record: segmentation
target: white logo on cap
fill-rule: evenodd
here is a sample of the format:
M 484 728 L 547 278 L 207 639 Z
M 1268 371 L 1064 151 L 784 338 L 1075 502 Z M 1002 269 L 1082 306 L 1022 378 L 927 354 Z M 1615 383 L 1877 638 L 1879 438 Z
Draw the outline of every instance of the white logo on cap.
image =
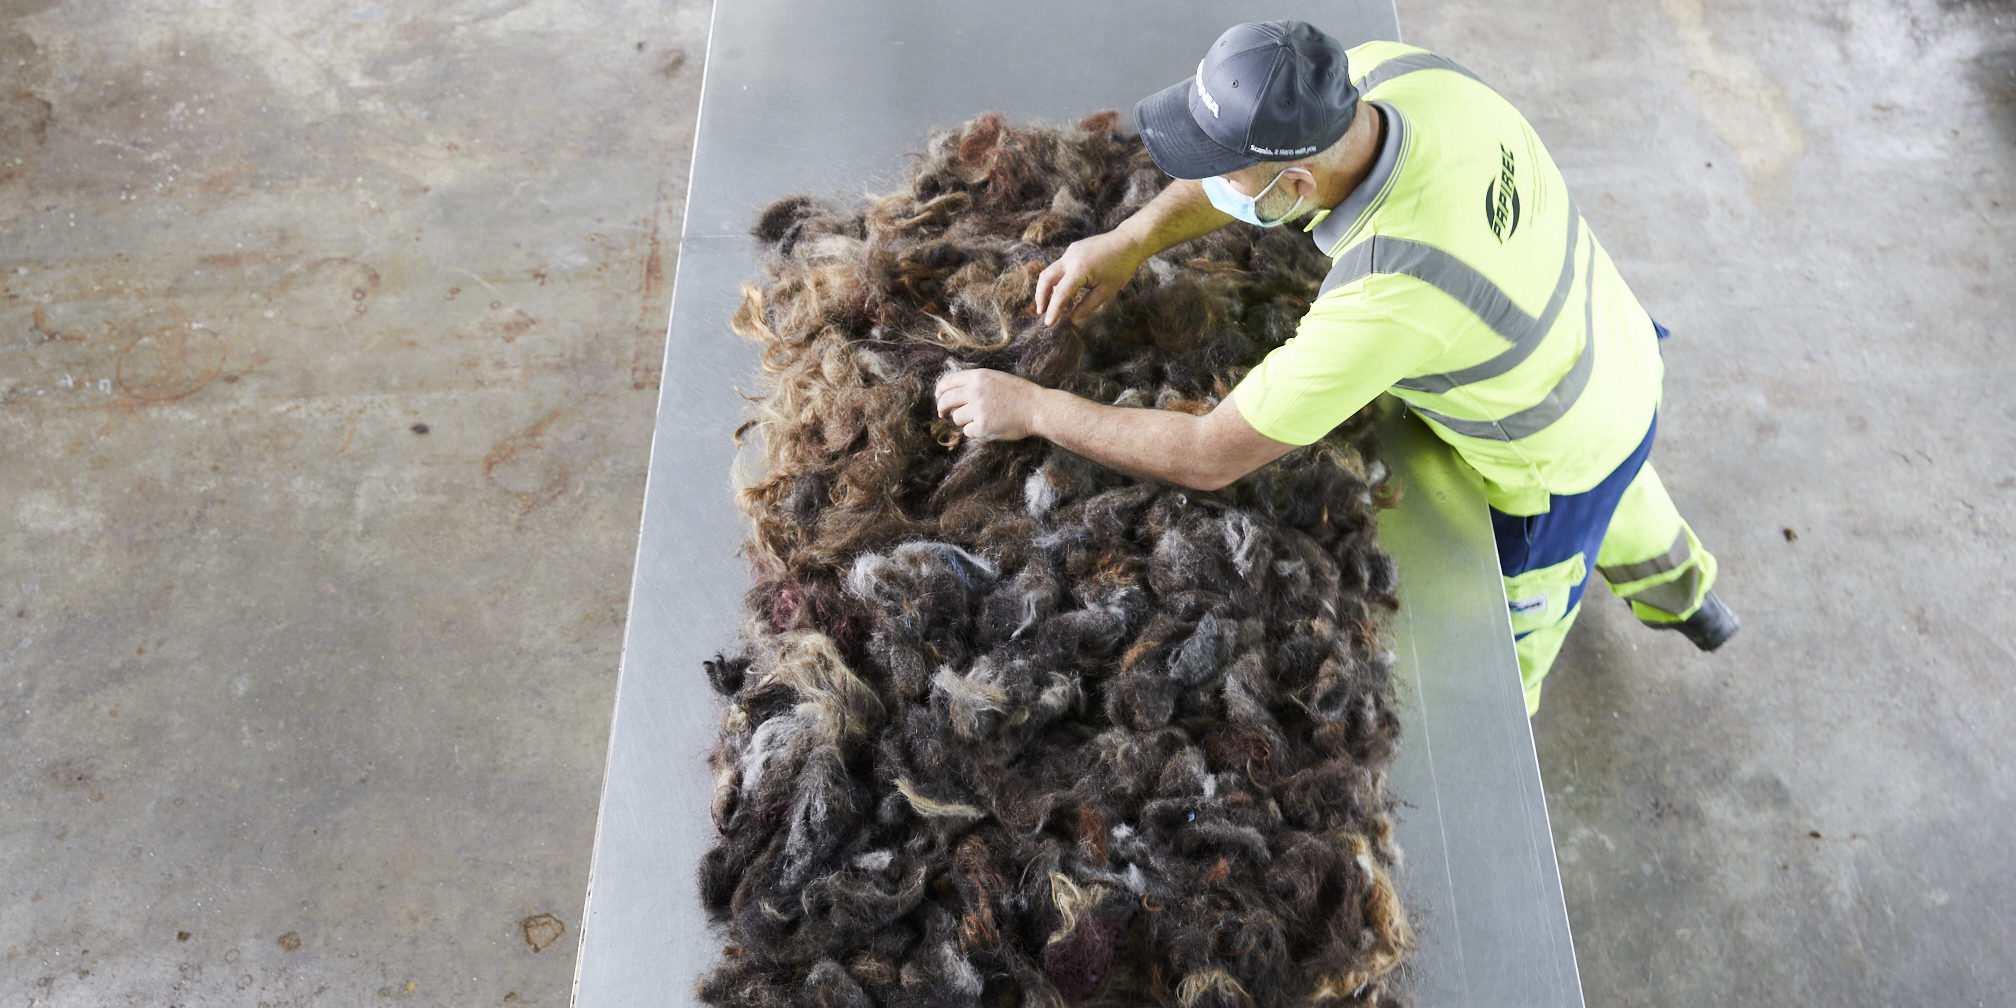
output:
M 1198 93 L 1205 105 L 1209 108 L 1214 118 L 1219 118 L 1219 105 L 1205 88 L 1202 77 L 1204 66 L 1204 61 L 1200 60 L 1199 66 L 1195 79 Z

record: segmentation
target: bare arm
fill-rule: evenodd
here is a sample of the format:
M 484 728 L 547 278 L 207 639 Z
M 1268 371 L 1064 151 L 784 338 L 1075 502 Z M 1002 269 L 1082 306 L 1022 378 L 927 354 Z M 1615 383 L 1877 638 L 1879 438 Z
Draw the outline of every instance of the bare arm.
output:
M 1230 396 L 1202 418 L 1170 410 L 1107 406 L 996 371 L 973 369 L 948 374 L 937 386 L 938 414 L 954 419 L 969 437 L 1011 439 L 1035 435 L 1113 469 L 1205 490 L 1215 490 L 1234 481 L 1297 447 L 1265 436 L 1251 428 Z
M 1068 318 L 1074 323 L 1082 320 L 1115 296 L 1145 259 L 1175 245 L 1209 233 L 1234 220 L 1211 205 L 1198 180 L 1174 180 L 1152 200 L 1111 231 L 1074 242 L 1039 278 L 1033 303 L 1047 324 L 1054 324 L 1069 309 Z
M 1200 180 L 1174 180 L 1148 204 L 1124 221 L 1114 231 L 1128 231 L 1146 255 L 1152 255 L 1180 243 L 1205 235 L 1233 221 L 1232 217 L 1217 209 L 1209 202 Z

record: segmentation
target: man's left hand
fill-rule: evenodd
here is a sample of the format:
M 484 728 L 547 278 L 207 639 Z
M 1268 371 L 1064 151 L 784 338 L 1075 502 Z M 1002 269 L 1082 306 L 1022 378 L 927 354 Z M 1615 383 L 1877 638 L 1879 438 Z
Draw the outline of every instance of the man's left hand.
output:
M 940 379 L 936 387 L 937 413 L 958 423 L 966 437 L 978 440 L 1016 440 L 1035 434 L 1036 411 L 1041 398 L 1048 390 L 1024 379 L 1002 372 L 985 369 L 967 369 L 951 373 Z

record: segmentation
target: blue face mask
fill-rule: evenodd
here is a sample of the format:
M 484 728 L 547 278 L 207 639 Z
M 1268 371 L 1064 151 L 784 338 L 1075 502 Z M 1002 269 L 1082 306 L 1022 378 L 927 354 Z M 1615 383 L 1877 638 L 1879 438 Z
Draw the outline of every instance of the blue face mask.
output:
M 1246 223 L 1266 228 L 1276 227 L 1295 217 L 1302 207 L 1303 198 L 1299 196 L 1288 212 L 1273 220 L 1264 220 L 1259 217 L 1256 208 L 1257 201 L 1264 197 L 1285 174 L 1285 168 L 1258 194 L 1250 197 L 1239 193 L 1230 186 L 1223 177 L 1213 176 L 1202 179 L 1201 184 L 1212 205 L 1218 210 Z

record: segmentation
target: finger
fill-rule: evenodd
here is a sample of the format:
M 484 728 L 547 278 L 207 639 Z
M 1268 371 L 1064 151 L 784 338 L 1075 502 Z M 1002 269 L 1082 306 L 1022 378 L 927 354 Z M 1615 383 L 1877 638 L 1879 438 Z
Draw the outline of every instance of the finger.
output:
M 1059 274 L 1051 289 L 1048 302 L 1044 309 L 1044 320 L 1046 325 L 1054 324 L 1079 292 L 1084 280 L 1083 274 L 1064 268 Z
M 963 367 L 940 376 L 934 387 L 934 392 L 941 396 L 945 393 L 971 387 L 975 378 L 984 369 Z
M 937 414 L 942 417 L 948 415 L 951 410 L 965 403 L 967 399 L 963 383 L 950 380 L 955 376 L 949 375 L 940 381 L 935 393 Z
M 1053 325 L 1064 310 L 1076 288 L 1066 288 L 1061 283 L 1053 289 L 1052 295 L 1043 311 L 1043 320 L 1046 325 Z
M 963 434 L 970 439 L 977 441 L 995 440 L 995 436 L 988 428 L 983 419 L 977 416 L 973 416 L 960 423 L 960 428 Z
M 1052 263 L 1041 272 L 1034 292 L 1034 306 L 1039 313 L 1048 315 L 1052 292 L 1062 278 L 1063 270 L 1061 263 Z
M 1109 285 L 1098 284 L 1086 289 L 1077 302 L 1070 316 L 1073 325 L 1081 322 L 1112 297 Z
M 955 410 L 968 404 L 966 398 L 955 389 L 942 392 L 938 395 L 936 406 L 938 416 L 943 417 L 950 416 Z
M 1050 300 L 1058 282 L 1064 278 L 1064 264 L 1060 262 L 1053 262 L 1042 268 L 1042 274 L 1036 275 L 1036 314 L 1043 314 L 1050 309 Z

